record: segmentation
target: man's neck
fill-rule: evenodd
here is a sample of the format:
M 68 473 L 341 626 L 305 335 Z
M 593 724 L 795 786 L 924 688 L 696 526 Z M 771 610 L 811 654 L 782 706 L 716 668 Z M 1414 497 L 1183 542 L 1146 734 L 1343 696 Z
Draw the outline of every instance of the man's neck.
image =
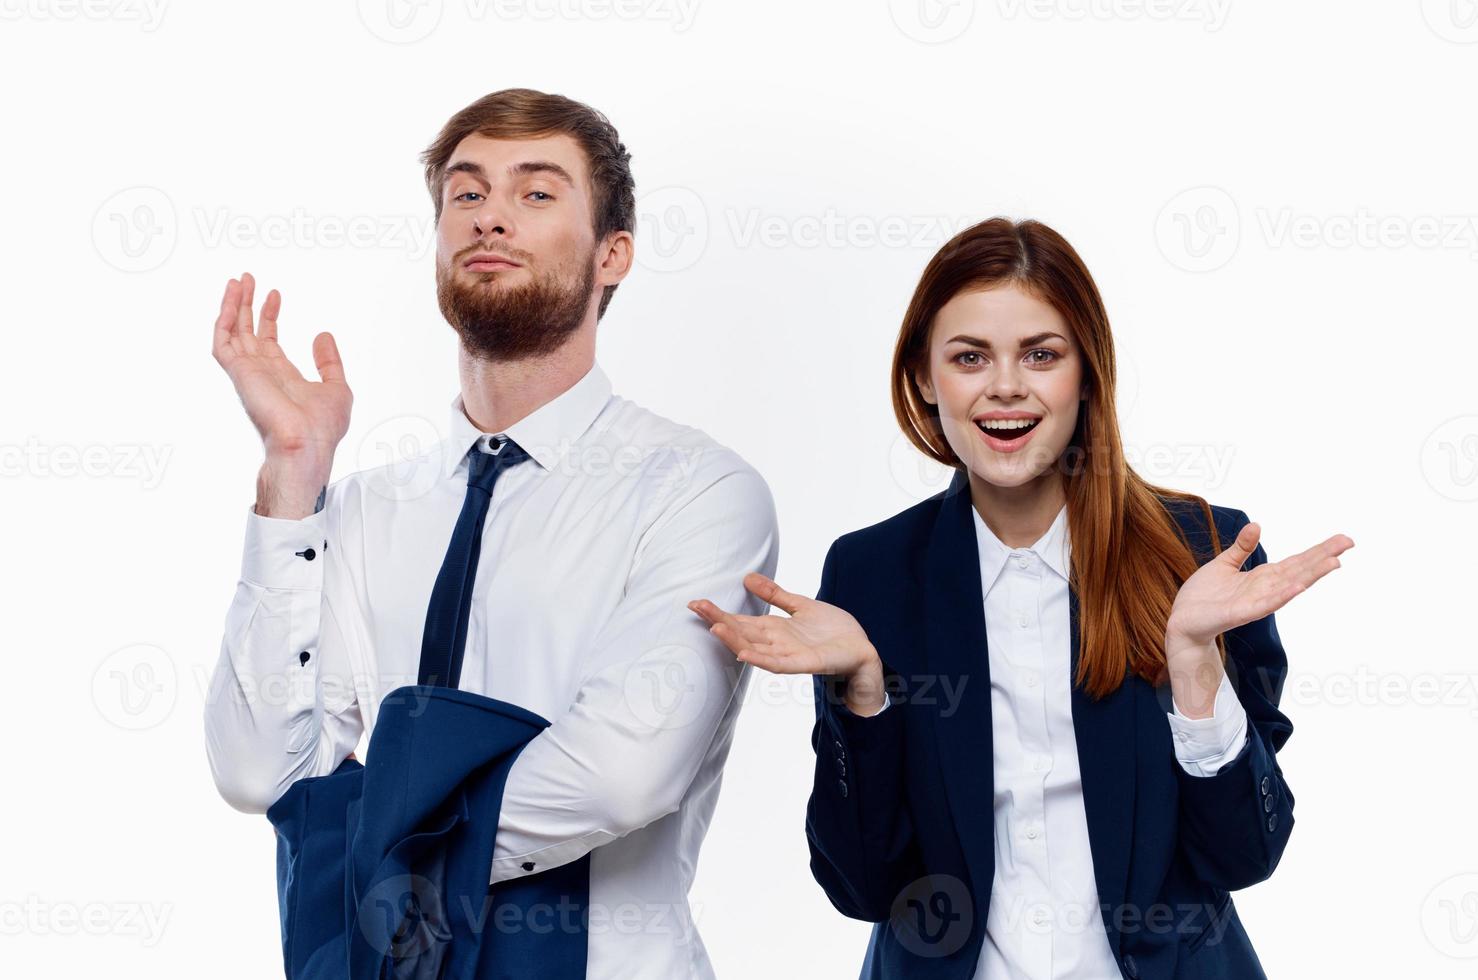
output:
M 511 361 L 489 361 L 472 357 L 464 347 L 459 347 L 459 373 L 464 414 L 483 432 L 502 432 L 569 389 L 589 372 L 594 363 L 594 336 L 590 336 L 576 335 L 560 348 L 548 355 Z

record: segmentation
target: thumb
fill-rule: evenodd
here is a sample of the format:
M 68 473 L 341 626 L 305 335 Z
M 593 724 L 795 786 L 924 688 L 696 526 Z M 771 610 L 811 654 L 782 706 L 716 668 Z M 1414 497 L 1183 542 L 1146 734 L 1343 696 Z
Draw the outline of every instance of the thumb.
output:
M 1218 559 L 1227 563 L 1234 569 L 1240 569 L 1256 547 L 1260 536 L 1260 526 L 1255 522 L 1250 522 L 1241 528 L 1234 542 L 1218 556 Z
M 313 344 L 313 354 L 316 367 L 323 381 L 330 382 L 345 383 L 345 377 L 342 362 L 331 332 L 322 332 L 315 337 Z
M 808 598 L 803 596 L 791 593 L 783 589 L 772 579 L 758 572 L 752 572 L 745 576 L 743 583 L 746 589 L 771 605 L 780 608 L 788 614 L 794 615 Z

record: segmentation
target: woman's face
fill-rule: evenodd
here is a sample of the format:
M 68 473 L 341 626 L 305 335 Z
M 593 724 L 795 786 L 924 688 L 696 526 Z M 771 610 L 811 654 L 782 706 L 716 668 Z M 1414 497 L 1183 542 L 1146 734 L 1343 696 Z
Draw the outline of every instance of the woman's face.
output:
M 1021 487 L 1049 473 L 1072 439 L 1084 391 L 1080 350 L 1066 323 L 1053 307 L 1013 284 L 960 292 L 937 312 L 930 333 L 927 363 L 916 378 L 926 401 L 938 406 L 945 438 L 956 455 L 976 477 L 997 488 Z

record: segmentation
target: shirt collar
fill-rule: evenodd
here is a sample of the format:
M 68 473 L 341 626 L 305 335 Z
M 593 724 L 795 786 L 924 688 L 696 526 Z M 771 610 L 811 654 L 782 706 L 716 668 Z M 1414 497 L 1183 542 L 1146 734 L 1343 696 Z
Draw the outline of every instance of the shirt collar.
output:
M 480 429 L 466 416 L 460 391 L 450 403 L 450 433 L 441 462 L 443 475 L 449 478 L 455 474 L 474 444 L 484 437 L 510 437 L 544 469 L 551 469 L 569 452 L 573 445 L 589 428 L 611 397 L 612 387 L 609 378 L 597 363 L 592 363 L 590 370 L 572 386 L 504 430 L 496 433 L 487 433 Z
M 1067 521 L 1067 508 L 1065 503 L 1047 530 L 1028 550 L 1034 553 L 1050 568 L 1066 581 L 1070 581 L 1070 542 Z M 981 517 L 975 507 L 970 507 L 975 524 L 981 567 L 983 589 L 988 592 L 1014 549 L 1009 548 L 1000 541 Z

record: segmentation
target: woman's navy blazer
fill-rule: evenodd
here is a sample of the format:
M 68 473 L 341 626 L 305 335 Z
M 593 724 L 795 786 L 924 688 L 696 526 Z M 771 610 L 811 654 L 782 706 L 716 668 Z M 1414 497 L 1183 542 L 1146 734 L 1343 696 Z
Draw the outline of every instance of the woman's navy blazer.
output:
M 980 955 L 994 874 L 991 696 L 982 588 L 967 477 L 958 469 L 948 489 L 880 523 L 841 536 L 826 555 L 818 597 L 857 617 L 884 661 L 892 702 L 880 715 L 859 718 L 843 706 L 836 677 L 816 677 L 817 717 L 812 737 L 817 762 L 806 822 L 813 875 L 842 914 L 875 923 L 860 976 L 867 978 L 971 978 Z M 1227 675 L 1248 715 L 1248 742 L 1242 753 L 1211 777 L 1192 776 L 1178 764 L 1166 715 L 1172 708 L 1170 689 L 1131 675 L 1108 697 L 1095 702 L 1074 684 L 1071 701 L 1093 865 L 1104 928 L 1123 976 L 1132 980 L 1246 980 L 1265 976 L 1228 893 L 1268 878 L 1279 861 L 1293 825 L 1293 798 L 1274 756 L 1293 728 L 1277 707 L 1288 664 L 1271 615 L 1225 633 Z M 1203 564 L 1214 555 L 1201 507 L 1169 499 L 1164 502 Z M 1239 510 L 1211 507 L 1223 549 L 1249 519 Z M 1078 664 L 1078 599 L 1071 593 L 1073 671 Z M 1243 568 L 1267 562 L 1260 544 Z

